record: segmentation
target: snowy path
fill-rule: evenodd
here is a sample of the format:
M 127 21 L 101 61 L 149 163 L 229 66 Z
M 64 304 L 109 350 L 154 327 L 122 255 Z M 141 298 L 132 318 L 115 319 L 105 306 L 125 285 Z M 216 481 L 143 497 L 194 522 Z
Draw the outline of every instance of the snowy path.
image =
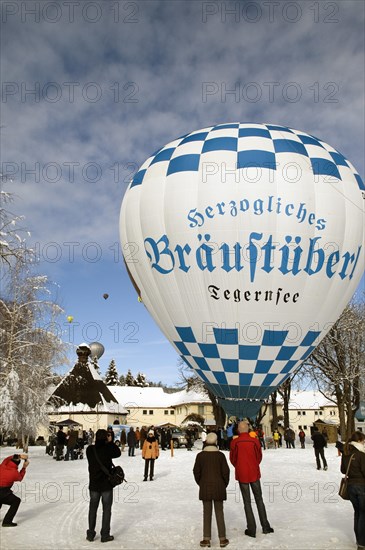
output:
M 86 459 L 65 463 L 57 462 L 45 454 L 44 447 L 30 447 L 30 464 L 24 482 L 14 484 L 13 490 L 23 499 L 15 520 L 19 526 L 15 528 L 0 528 L 0 550 L 28 550 L 45 549 L 49 550 L 116 549 L 184 549 L 198 548 L 202 535 L 202 505 L 198 500 L 198 488 L 192 476 L 192 469 L 199 446 L 199 441 L 191 453 L 183 449 L 176 450 L 172 459 L 169 452 L 162 452 L 155 469 L 155 481 L 142 483 L 143 463 L 139 449 L 135 458 L 128 457 L 126 452 L 115 462 L 123 465 L 128 483 L 114 490 L 111 533 L 116 539 L 106 544 L 100 543 L 100 535 L 91 543 L 85 540 L 88 509 L 88 476 Z M 326 452 L 329 468 L 328 472 L 316 470 L 313 448 L 266 450 L 261 468 L 263 493 L 269 520 L 275 530 L 274 534 L 264 536 L 258 528 L 256 540 L 244 536 L 245 521 L 242 501 L 232 467 L 228 498 L 225 507 L 227 535 L 230 541 L 228 548 L 264 550 L 279 549 L 352 550 L 356 548 L 352 527 L 353 513 L 351 504 L 337 497 L 338 484 L 341 477 L 339 470 L 340 459 L 334 446 L 330 445 Z M 213 519 L 212 548 L 219 548 L 216 526 Z M 1 460 L 16 450 L 1 447 Z M 97 530 L 100 529 L 101 509 L 98 518 Z M 1 513 L 1 520 L 7 508 L 3 506 Z

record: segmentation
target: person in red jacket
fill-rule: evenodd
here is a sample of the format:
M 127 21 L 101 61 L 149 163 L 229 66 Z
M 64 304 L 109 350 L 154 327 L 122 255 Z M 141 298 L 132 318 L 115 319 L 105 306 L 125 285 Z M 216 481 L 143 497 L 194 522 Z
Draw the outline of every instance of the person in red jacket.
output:
M 29 463 L 28 458 L 26 454 L 15 454 L 4 459 L 0 465 L 0 507 L 4 504 L 10 505 L 10 507 L 3 519 L 2 526 L 5 527 L 14 527 L 18 525 L 13 521 L 19 507 L 21 500 L 18 496 L 14 495 L 11 489 L 12 486 L 15 481 L 22 481 L 25 475 L 27 467 Z M 23 458 L 24 461 L 23 466 L 19 472 L 18 468 L 20 463 Z
M 249 421 L 243 420 L 238 425 L 239 436 L 231 442 L 230 455 L 230 460 L 235 469 L 236 480 L 238 480 L 243 499 L 247 524 L 246 535 L 252 537 L 256 537 L 256 521 L 252 510 L 251 503 L 250 487 L 251 487 L 255 500 L 262 528 L 263 534 L 273 533 L 274 529 L 271 527 L 267 518 L 265 506 L 263 501 L 260 480 L 261 475 L 259 465 L 262 459 L 262 451 L 260 443 L 257 438 L 252 438 L 249 434 Z

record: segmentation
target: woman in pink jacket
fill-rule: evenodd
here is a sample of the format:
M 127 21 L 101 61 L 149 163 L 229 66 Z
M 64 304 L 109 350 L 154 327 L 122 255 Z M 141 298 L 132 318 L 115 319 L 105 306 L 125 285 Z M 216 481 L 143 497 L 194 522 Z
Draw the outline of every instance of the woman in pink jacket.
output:
M 142 457 L 145 461 L 144 477 L 143 481 L 147 481 L 148 475 L 149 471 L 149 478 L 152 482 L 154 474 L 154 461 L 158 458 L 159 454 L 159 446 L 158 441 L 154 434 L 154 430 L 149 430 L 146 440 L 144 442 L 142 449 Z

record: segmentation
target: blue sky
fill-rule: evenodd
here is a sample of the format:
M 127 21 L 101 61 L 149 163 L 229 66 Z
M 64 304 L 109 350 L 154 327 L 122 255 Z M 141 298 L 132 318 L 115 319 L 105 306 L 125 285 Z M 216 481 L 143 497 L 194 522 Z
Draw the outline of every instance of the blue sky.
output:
M 62 2 L 2 2 L 2 44 L 1 153 L 2 171 L 14 178 L 7 188 L 18 196 L 13 210 L 26 217 L 26 226 L 31 232 L 29 243 L 40 251 L 39 271 L 48 274 L 59 286 L 59 297 L 67 315 L 74 315 L 74 333 L 71 338 L 65 323 L 65 338 L 75 344 L 85 341 L 100 340 L 107 350 L 100 362 L 103 371 L 115 359 L 119 373 L 143 371 L 152 380 L 174 384 L 178 379 L 176 354 L 136 296 L 125 271 L 119 248 L 119 216 L 120 206 L 129 178 L 152 153 L 178 136 L 210 125 L 232 121 L 274 123 L 299 129 L 325 140 L 351 160 L 364 178 L 364 3 L 350 0 L 342 2 L 186 2 L 174 1 L 90 2 L 82 0 L 71 6 Z M 104 292 L 110 295 L 107 301 L 102 296 Z

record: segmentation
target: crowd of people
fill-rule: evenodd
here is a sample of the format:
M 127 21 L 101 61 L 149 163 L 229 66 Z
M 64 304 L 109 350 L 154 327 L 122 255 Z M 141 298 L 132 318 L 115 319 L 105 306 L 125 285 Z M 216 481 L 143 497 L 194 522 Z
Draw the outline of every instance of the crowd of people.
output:
M 203 503 L 203 538 L 200 542 L 200 547 L 210 547 L 213 509 L 216 517 L 220 547 L 228 546 L 223 504 L 227 497 L 226 489 L 229 483 L 230 472 L 226 456 L 222 450 L 227 450 L 242 495 L 247 527 L 244 534 L 255 539 L 257 527 L 251 500 L 251 492 L 256 505 L 263 534 L 275 533 L 268 519 L 262 495 L 260 466 L 265 448 L 265 436 L 260 425 L 255 430 L 247 419 L 227 425 L 227 437 L 223 437 L 219 430 L 202 432 L 203 448 L 196 456 L 193 471 L 194 478 L 199 487 L 199 498 Z M 108 474 L 112 467 L 112 459 L 121 457 L 122 445 L 115 445 L 113 427 L 106 429 L 98 429 L 95 435 L 92 431 L 82 433 L 83 444 L 88 444 L 86 455 L 88 462 L 90 499 L 86 540 L 93 541 L 96 535 L 96 524 L 98 505 L 102 501 L 101 543 L 115 540 L 110 533 L 110 524 L 113 499 L 113 487 L 110 483 Z M 349 498 L 354 510 L 354 529 L 358 550 L 365 550 L 365 434 L 357 430 L 345 444 L 335 444 L 341 454 L 341 472 L 348 475 Z M 15 454 L 4 459 L 0 465 L 0 509 L 3 504 L 10 506 L 2 522 L 2 527 L 15 527 L 14 517 L 22 500 L 12 492 L 12 484 L 24 478 L 29 462 L 27 454 Z M 155 462 L 168 443 L 168 433 L 165 440 L 160 430 L 144 426 L 135 430 L 131 427 L 126 436 L 129 457 L 135 457 L 135 448 L 140 448 L 144 466 L 143 481 L 154 481 Z M 55 438 L 55 459 L 60 460 L 64 453 L 64 461 L 73 460 L 73 453 L 81 433 L 76 432 L 76 439 L 71 429 L 66 435 L 60 426 Z M 324 450 L 327 445 L 327 437 L 315 426 L 311 434 L 317 469 L 328 470 Z M 290 428 L 284 432 L 284 441 L 289 441 L 287 448 L 295 448 Z M 302 429 L 298 435 L 302 449 L 305 445 L 305 434 Z M 191 449 L 194 439 L 194 432 L 187 437 L 187 449 Z M 22 459 L 23 464 L 19 471 Z
M 63 426 L 59 426 L 58 431 L 53 431 L 49 437 L 48 443 L 46 446 L 46 454 L 50 455 L 57 461 L 62 461 L 75 460 L 79 458 L 83 458 L 84 450 L 85 446 L 92 443 L 94 438 L 94 434 L 93 430 L 86 431 L 81 429 L 77 430 L 74 427 L 70 427 L 66 433 Z

